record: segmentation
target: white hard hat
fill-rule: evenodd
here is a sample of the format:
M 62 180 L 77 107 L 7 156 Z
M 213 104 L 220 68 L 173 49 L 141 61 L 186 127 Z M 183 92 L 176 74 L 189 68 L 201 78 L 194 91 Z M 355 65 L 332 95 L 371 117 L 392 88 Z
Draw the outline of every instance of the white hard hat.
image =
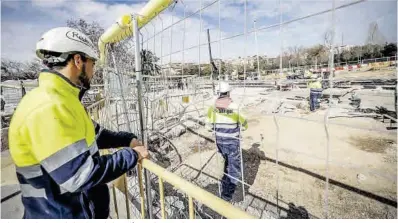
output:
M 218 86 L 218 90 L 220 93 L 224 93 L 232 91 L 231 90 L 230 85 L 226 82 L 220 82 Z
M 41 59 L 48 59 L 52 62 L 64 62 L 68 55 L 72 53 L 82 53 L 89 58 L 94 60 L 98 60 L 98 58 L 94 45 L 90 39 L 86 35 L 79 31 L 75 29 L 67 27 L 59 27 L 50 30 L 43 34 L 41 38 L 36 45 L 36 55 Z M 60 53 L 60 56 L 48 58 L 44 55 L 46 51 L 51 53 Z

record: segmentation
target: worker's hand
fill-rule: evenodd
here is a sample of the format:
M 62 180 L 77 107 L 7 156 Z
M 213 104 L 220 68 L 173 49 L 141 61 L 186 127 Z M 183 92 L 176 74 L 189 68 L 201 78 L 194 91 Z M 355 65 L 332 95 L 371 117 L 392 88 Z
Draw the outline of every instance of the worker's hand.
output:
M 138 146 L 142 146 L 143 145 L 142 142 L 134 138 L 135 139 L 132 139 L 130 143 L 130 147 L 133 148 Z
M 146 159 L 144 158 L 149 158 L 149 153 L 146 147 L 144 146 L 135 146 L 137 147 L 133 147 L 132 149 L 137 152 L 138 156 L 139 156 L 139 160 Z

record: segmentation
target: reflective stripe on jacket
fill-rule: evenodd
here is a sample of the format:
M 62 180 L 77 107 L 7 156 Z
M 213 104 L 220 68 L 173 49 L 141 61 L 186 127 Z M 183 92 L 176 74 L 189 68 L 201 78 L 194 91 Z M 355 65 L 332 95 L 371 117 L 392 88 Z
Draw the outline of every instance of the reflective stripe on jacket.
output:
M 227 97 L 217 99 L 215 105 L 209 107 L 207 115 L 207 121 L 209 130 L 215 130 L 217 144 L 221 142 L 224 144 L 228 144 L 228 141 L 225 141 L 225 139 L 238 140 L 240 135 L 240 128 L 241 126 L 243 131 L 247 129 L 248 125 L 247 121 L 242 114 L 237 110 L 240 108 Z
M 135 166 L 137 161 L 137 154 L 129 148 L 120 150 L 110 155 L 100 156 L 97 149 L 124 146 L 128 146 L 134 135 L 129 133 L 116 133 L 103 129 L 97 124 L 92 122 L 79 99 L 79 89 L 62 75 L 54 71 L 43 71 L 39 77 L 39 87 L 31 91 L 22 99 L 14 113 L 9 129 L 9 146 L 11 155 L 16 165 L 17 176 L 20 183 L 22 195 L 22 201 L 25 207 L 24 218 L 106 218 L 109 213 L 109 193 L 106 183 L 115 179 Z

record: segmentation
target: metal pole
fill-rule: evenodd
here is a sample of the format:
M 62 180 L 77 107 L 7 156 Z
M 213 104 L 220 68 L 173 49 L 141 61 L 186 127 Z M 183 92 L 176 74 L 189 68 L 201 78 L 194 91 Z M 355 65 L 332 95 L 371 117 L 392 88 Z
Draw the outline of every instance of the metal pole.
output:
M 244 59 L 245 57 L 244 64 L 244 96 L 246 93 L 246 82 L 247 74 L 246 76 L 247 62 L 246 48 L 247 42 L 247 0 L 245 0 L 244 4 L 245 18 L 244 31 L 245 35 L 244 54 Z M 243 200 L 245 201 L 245 197 L 244 172 L 243 167 L 244 169 L 243 160 L 243 154 L 241 142 L 242 142 L 242 138 L 240 137 L 239 142 L 240 153 L 241 163 L 240 162 L 241 169 L 242 189 Z M 238 113 L 240 113 L 240 109 L 242 101 L 241 101 L 239 106 Z M 240 136 L 242 135 L 242 125 L 240 128 Z M 245 97 L 241 98 L 244 99 Z
M 210 36 L 209 29 L 207 29 L 208 46 L 209 53 L 210 65 L 209 63 L 211 70 L 211 79 L 210 77 L 212 85 L 213 95 L 216 95 L 215 90 L 214 80 L 213 78 L 215 65 L 212 57 L 211 46 L 210 41 L 211 43 L 210 38 Z M 214 64 L 214 69 L 213 67 Z
M 332 104 L 332 92 L 330 95 L 329 103 L 329 107 L 326 113 L 325 112 L 324 122 L 324 126 L 327 139 L 326 156 L 326 169 L 325 173 L 326 177 L 325 194 L 325 201 L 324 199 L 325 205 L 325 214 L 325 218 L 329 218 L 328 207 L 328 202 L 329 180 L 329 163 L 330 145 L 330 141 L 328 125 L 328 117 L 330 113 L 330 110 L 333 105 Z M 329 77 L 329 85 L 331 90 L 333 87 L 334 65 L 334 47 L 335 25 L 335 0 L 333 0 L 332 5 L 333 9 L 332 10 L 332 15 L 331 40 L 331 44 L 329 58 L 329 70 L 330 74 Z
M 182 52 L 182 75 L 184 75 L 185 63 L 185 40 L 186 24 L 186 7 L 184 4 L 184 13 L 183 34 L 182 49 L 183 49 Z
M 171 26 L 170 29 L 170 48 L 169 65 L 169 70 L 168 77 L 172 75 L 171 73 L 172 71 L 172 54 L 173 56 L 172 50 L 173 38 L 172 34 L 173 34 L 172 30 L 173 26 Z M 171 17 L 171 24 L 173 24 L 174 16 L 174 12 L 173 10 Z M 172 100 L 174 99 L 170 98 L 171 102 L 170 100 L 171 105 L 173 103 Z M 167 117 L 170 114 L 168 109 L 167 112 Z M 165 126 L 166 128 L 167 119 L 165 119 Z M 176 112 L 172 110 L 171 113 Z M 171 80 L 170 82 L 173 84 L 173 83 Z M 169 94 L 166 95 L 169 97 Z M 173 95 L 173 91 L 172 89 L 172 93 Z M 168 99 L 167 97 L 167 101 L 168 103 Z M 168 78 L 167 79 L 168 81 Z M 167 91 L 168 93 L 168 90 Z
M 280 131 L 278 122 L 275 114 L 274 115 L 273 117 L 277 132 L 276 141 L 277 139 L 276 146 L 276 155 L 275 153 L 276 159 L 276 170 L 277 180 L 276 178 L 277 184 L 276 194 L 277 204 L 277 211 L 278 217 L 280 216 L 279 201 L 279 180 L 280 182 L 279 175 L 279 158 L 278 154 L 279 150 Z M 282 72 L 282 56 L 283 48 L 282 29 L 282 11 L 281 0 L 279 0 L 279 4 L 280 22 L 280 42 L 281 46 L 280 47 L 280 75 Z
M 124 92 L 122 82 L 121 75 L 118 71 L 116 64 L 116 60 L 113 51 L 111 51 L 112 61 L 113 59 L 114 66 L 118 80 L 121 92 L 121 94 L 122 102 L 126 120 L 127 122 L 127 127 L 129 132 L 132 132 L 131 129 L 130 123 L 127 111 L 126 102 L 124 96 Z M 131 176 L 132 175 L 130 171 L 124 176 L 124 184 L 126 200 L 127 217 L 128 219 L 132 216 L 130 216 L 129 194 L 127 184 L 127 176 Z M 116 107 L 117 105 L 118 101 L 117 103 L 116 101 Z
M 257 62 L 257 70 L 258 74 L 257 74 L 260 78 L 261 74 L 260 76 L 259 59 L 258 44 L 258 40 L 256 28 L 256 20 L 254 20 L 254 25 L 255 41 L 256 46 Z
M 151 129 L 153 132 L 154 128 L 154 102 L 153 100 L 151 103 Z M 155 94 L 157 86 L 157 77 L 156 79 L 157 74 L 155 73 L 154 72 L 155 79 L 154 77 L 153 86 L 153 90 L 152 88 L 153 94 L 153 99 L 154 101 L 156 96 Z M 156 38 L 154 36 L 153 41 L 153 48 L 154 58 L 156 54 L 156 41 L 155 43 Z M 156 31 L 156 27 L 157 26 L 153 25 L 152 20 L 150 23 L 153 27 L 153 32 L 155 36 Z M 156 105 L 156 102 L 155 103 Z
M 280 46 L 280 74 L 278 75 L 281 75 L 283 71 L 282 72 L 283 67 L 282 64 L 283 48 L 282 30 L 282 21 L 283 23 L 282 14 L 282 9 L 281 0 L 279 0 L 279 5 L 280 21 L 279 30 Z
M 198 65 L 199 69 L 198 74 L 199 78 L 201 75 L 201 66 L 200 55 L 201 43 L 201 39 L 202 23 L 202 0 L 200 0 L 200 19 L 199 32 L 198 39 L 199 37 L 198 43 L 199 41 L 198 48 Z
M 160 57 L 161 63 L 160 61 L 161 67 L 161 71 L 163 79 L 164 85 L 164 87 L 166 94 L 164 98 L 164 103 L 166 107 L 167 112 L 168 110 L 168 105 L 167 101 L 168 91 L 168 85 L 165 73 L 164 74 L 163 63 L 163 38 L 164 24 L 163 20 L 160 15 L 157 18 L 161 20 L 161 26 L 162 26 L 160 38 L 161 38 L 160 49 Z M 164 123 L 164 127 L 166 130 L 166 120 Z
M 201 44 L 201 40 L 200 42 L 202 27 L 202 0 L 200 0 L 200 21 L 199 32 L 198 39 L 199 37 L 198 53 L 199 55 L 198 60 L 198 64 L 199 68 L 198 75 L 200 78 L 201 74 L 201 65 L 200 56 L 201 50 L 200 52 Z M 199 150 L 199 162 L 201 168 L 202 166 L 202 161 L 201 146 L 198 146 Z M 204 104 L 203 102 L 203 106 L 204 108 Z
M 20 81 L 21 89 L 21 98 L 25 96 L 26 92 L 25 88 L 23 84 L 23 81 Z
M 278 154 L 279 148 L 280 131 L 279 126 L 275 113 L 274 112 L 273 119 L 274 123 L 276 127 L 277 132 L 276 135 L 276 146 L 275 150 L 276 162 L 276 172 L 277 180 L 276 178 L 277 183 L 276 196 L 276 202 L 278 218 L 280 213 L 279 208 L 279 158 Z
M 139 115 L 140 123 L 141 137 L 143 142 L 145 146 L 148 146 L 147 139 L 145 131 L 146 125 L 144 118 L 143 110 L 142 85 L 142 78 L 141 61 L 140 46 L 139 41 L 140 43 L 138 24 L 137 18 L 133 15 L 133 24 L 135 43 L 135 65 L 136 69 L 135 69 L 137 85 L 137 93 L 138 99 Z M 152 218 L 152 207 L 151 190 L 151 186 L 149 174 L 148 175 L 147 170 L 144 171 L 145 183 L 145 187 L 147 199 L 146 198 L 147 205 L 148 215 L 151 220 Z
M 218 8 L 219 24 L 219 53 L 220 57 L 219 72 L 219 77 L 221 81 L 221 64 L 222 66 L 221 57 L 222 53 L 221 48 L 222 50 L 221 29 L 221 0 L 219 0 L 218 4 Z M 218 183 L 218 189 L 219 195 L 221 198 L 221 184 L 219 180 Z M 216 159 L 217 165 L 220 163 L 219 156 L 216 156 Z M 225 72 L 224 76 L 224 80 L 227 81 L 227 75 Z M 215 148 L 217 148 L 217 144 L 215 140 Z M 213 131 L 215 131 L 215 126 L 213 126 Z M 223 174 L 225 174 L 224 172 Z
M 219 0 L 218 3 L 218 8 L 219 24 L 219 80 L 221 80 L 221 76 L 222 62 L 222 48 L 221 31 L 221 0 Z M 225 72 L 224 76 L 224 80 L 227 81 L 227 75 Z
M 170 77 L 172 75 L 171 73 L 172 69 L 171 64 L 172 66 L 172 54 L 173 56 L 172 49 L 173 41 L 173 37 L 172 33 L 173 34 L 172 30 L 173 26 L 171 26 L 170 29 L 170 48 L 169 63 L 169 73 Z M 174 16 L 174 12 L 173 10 L 171 17 L 171 22 L 173 25 Z

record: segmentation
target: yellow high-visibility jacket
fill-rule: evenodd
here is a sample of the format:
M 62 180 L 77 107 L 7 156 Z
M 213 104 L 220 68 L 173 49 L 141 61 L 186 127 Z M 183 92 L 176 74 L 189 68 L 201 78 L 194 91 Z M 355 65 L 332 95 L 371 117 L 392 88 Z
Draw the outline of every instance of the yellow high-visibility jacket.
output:
M 310 81 L 308 85 L 308 88 L 313 89 L 322 89 L 322 85 L 320 81 Z
M 241 127 L 243 132 L 245 130 L 249 127 L 247 121 L 244 116 L 239 110 L 237 104 L 233 103 L 231 99 L 227 97 L 223 97 L 225 98 L 220 98 L 216 100 L 215 105 L 209 107 L 207 115 L 207 124 L 208 122 L 207 128 L 210 130 L 215 130 L 216 141 L 220 142 L 224 142 L 229 143 L 224 139 L 228 138 L 232 140 L 239 139 L 240 133 L 240 129 Z M 223 140 L 217 140 L 222 136 Z
M 43 71 L 39 77 L 39 86 L 28 93 L 20 102 L 12 118 L 9 129 L 9 147 L 11 155 L 16 165 L 17 176 L 21 186 L 22 200 L 25 208 L 24 218 L 106 218 L 109 212 L 109 194 L 106 183 L 115 179 L 135 166 L 137 161 L 137 154 L 130 148 L 120 150 L 112 155 L 99 156 L 98 148 L 115 148 L 121 146 L 128 146 L 134 135 L 129 133 L 114 133 L 101 127 L 92 121 L 79 99 L 80 89 L 61 74 L 54 71 Z

